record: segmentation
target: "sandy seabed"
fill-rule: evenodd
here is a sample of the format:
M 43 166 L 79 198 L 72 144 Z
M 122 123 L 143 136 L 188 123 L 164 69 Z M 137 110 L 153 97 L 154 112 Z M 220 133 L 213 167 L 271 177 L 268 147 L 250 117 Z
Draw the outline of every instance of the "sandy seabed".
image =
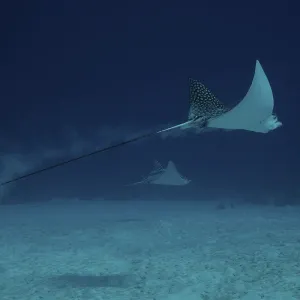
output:
M 95 300 L 277 300 L 300 300 L 300 207 L 274 207 L 270 206 L 238 205 L 233 209 L 218 210 L 215 203 L 206 202 L 138 201 L 112 201 L 55 201 L 46 203 L 22 205 L 0 206 L 0 300 L 70 300 L 74 299 Z

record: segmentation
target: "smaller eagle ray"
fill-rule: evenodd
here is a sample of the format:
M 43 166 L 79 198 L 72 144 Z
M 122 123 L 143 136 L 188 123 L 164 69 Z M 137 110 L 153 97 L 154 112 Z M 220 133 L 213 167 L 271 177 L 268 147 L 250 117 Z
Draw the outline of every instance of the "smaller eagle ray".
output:
M 167 167 L 163 168 L 159 162 L 155 160 L 155 165 L 153 170 L 151 171 L 149 175 L 142 180 L 134 183 L 126 185 L 126 186 L 130 186 L 142 184 L 168 185 L 169 186 L 181 186 L 186 185 L 191 182 L 190 181 L 190 180 L 181 175 L 178 171 L 175 165 L 172 161 L 169 161 Z

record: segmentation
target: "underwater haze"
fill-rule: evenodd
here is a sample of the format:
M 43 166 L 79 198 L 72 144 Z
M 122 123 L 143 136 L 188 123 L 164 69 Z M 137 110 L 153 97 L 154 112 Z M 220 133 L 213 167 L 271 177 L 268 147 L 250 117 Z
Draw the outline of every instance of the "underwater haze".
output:
M 0 300 L 66 299 L 103 300 L 300 300 L 300 216 L 299 67 L 298 10 L 289 3 L 238 2 L 166 1 L 119 1 L 115 2 L 55 0 L 35 2 L 1 4 L 0 95 L 1 100 L 0 145 Z

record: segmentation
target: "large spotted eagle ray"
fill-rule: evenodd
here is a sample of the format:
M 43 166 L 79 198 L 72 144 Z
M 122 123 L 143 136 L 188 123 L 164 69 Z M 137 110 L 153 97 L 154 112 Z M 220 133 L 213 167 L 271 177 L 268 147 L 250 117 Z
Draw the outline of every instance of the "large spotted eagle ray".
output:
M 259 61 L 256 61 L 255 73 L 250 87 L 245 97 L 233 108 L 228 108 L 219 100 L 201 83 L 190 78 L 190 106 L 187 121 L 174 126 L 142 135 L 104 148 L 99 149 L 83 155 L 37 170 L 1 183 L 1 186 L 56 168 L 81 159 L 122 146 L 145 138 L 177 129 L 184 130 L 192 128 L 201 129 L 211 128 L 212 129 L 239 130 L 244 130 L 262 133 L 266 133 L 281 126 L 282 124 L 273 113 L 274 103 L 273 95 L 271 87 L 267 77 Z
M 195 128 L 209 128 L 233 130 L 244 130 L 262 133 L 266 133 L 281 126 L 282 124 L 273 113 L 274 105 L 273 93 L 267 77 L 259 61 L 256 61 L 255 74 L 251 85 L 245 97 L 233 108 L 226 108 L 223 103 L 216 98 L 203 84 L 190 78 L 190 109 L 187 121 L 183 123 L 158 131 L 158 133 L 166 132 L 178 128 L 182 129 Z

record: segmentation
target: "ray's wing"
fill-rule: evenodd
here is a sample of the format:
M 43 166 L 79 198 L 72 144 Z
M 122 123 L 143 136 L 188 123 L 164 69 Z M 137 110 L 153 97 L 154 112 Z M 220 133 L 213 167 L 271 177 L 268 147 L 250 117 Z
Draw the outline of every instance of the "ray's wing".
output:
M 161 175 L 156 179 L 150 182 L 152 184 L 160 185 L 175 186 L 180 186 L 187 185 L 190 181 L 179 173 L 175 165 L 172 161 L 169 161 L 167 167 Z
M 211 128 L 216 128 L 236 130 L 244 130 L 263 133 L 266 133 L 281 126 L 282 124 L 273 113 L 274 104 L 273 93 L 268 79 L 259 61 L 256 61 L 255 73 L 250 87 L 245 97 L 234 107 L 229 111 L 211 120 L 209 120 L 207 126 Z
M 200 82 L 194 79 L 189 78 L 190 96 L 190 108 L 188 116 L 188 120 L 194 120 L 198 119 L 206 121 L 211 118 L 219 116 L 228 110 L 221 101 L 218 100 L 213 93 Z
M 153 174 L 151 175 L 156 174 L 162 172 L 163 172 L 164 169 L 160 163 L 160 161 L 159 163 L 156 159 L 154 162 L 154 167 L 152 171 L 151 170 L 150 175 Z
M 141 184 L 148 184 L 157 179 L 165 170 L 160 163 L 156 160 L 154 162 L 154 167 L 152 171 L 150 172 L 148 176 L 144 176 L 143 179 L 139 181 L 132 184 L 128 184 L 125 186 L 129 186 Z
M 179 128 L 182 129 L 196 128 L 201 133 L 205 127 L 206 129 L 206 124 L 209 119 L 217 117 L 229 111 L 229 109 L 225 107 L 223 103 L 215 97 L 213 93 L 200 82 L 194 79 L 189 78 L 189 89 L 190 95 L 189 97 L 190 107 L 187 121 L 165 129 L 159 131 L 156 133 L 162 133 Z

